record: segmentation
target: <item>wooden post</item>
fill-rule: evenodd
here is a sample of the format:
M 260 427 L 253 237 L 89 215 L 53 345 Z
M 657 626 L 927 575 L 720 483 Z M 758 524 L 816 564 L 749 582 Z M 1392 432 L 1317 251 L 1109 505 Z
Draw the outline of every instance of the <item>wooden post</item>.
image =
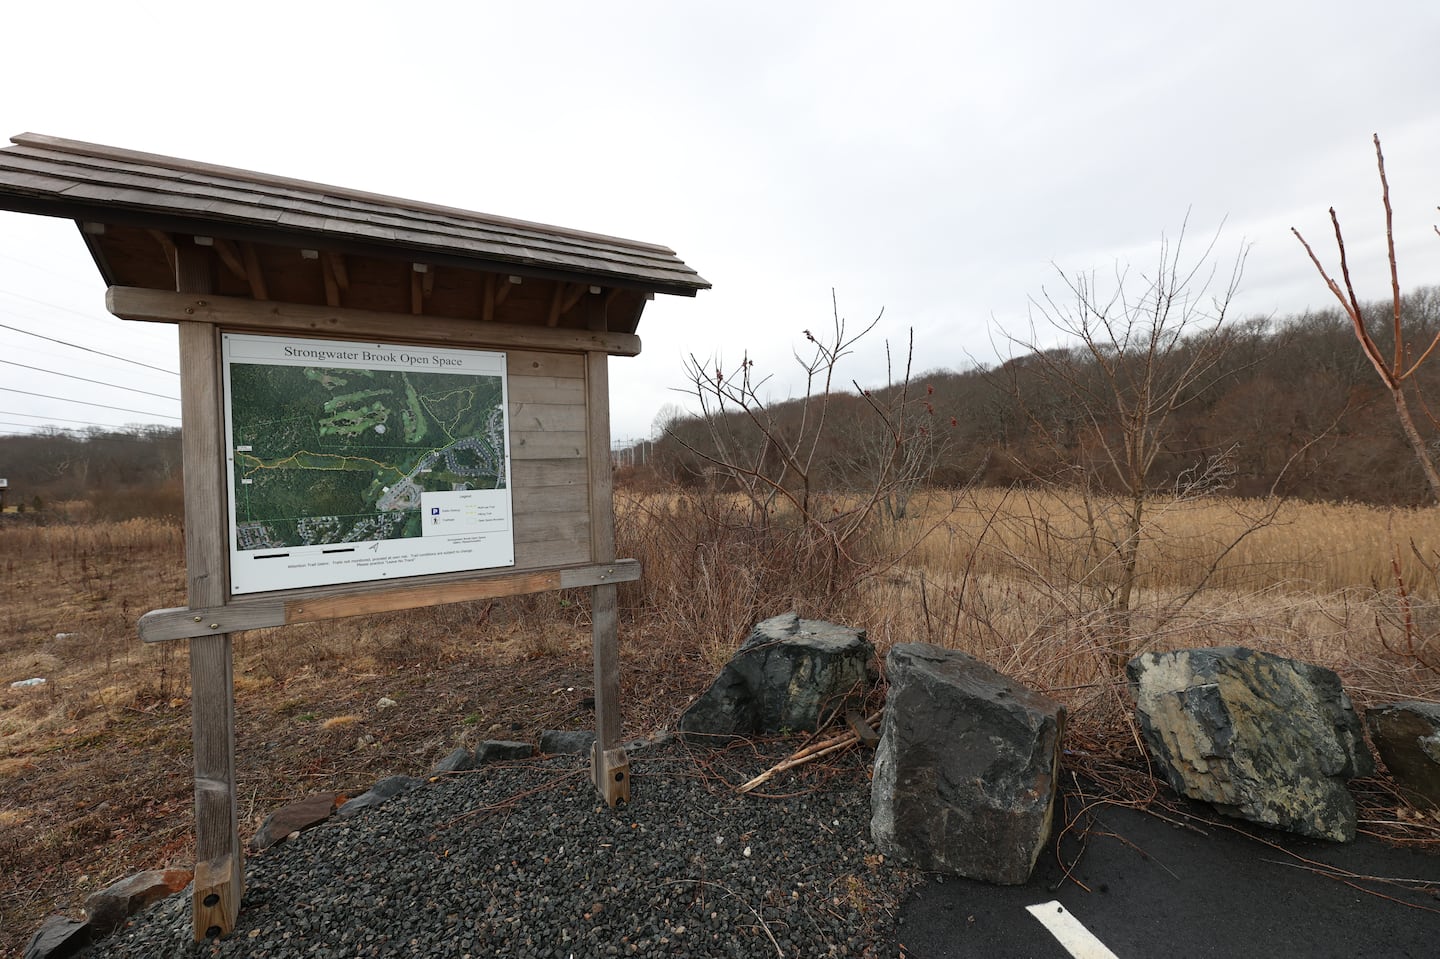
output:
M 617 584 L 603 584 L 592 587 L 592 638 L 594 669 L 594 696 L 596 716 L 596 741 L 592 750 L 591 772 L 595 786 L 610 806 L 630 800 L 630 773 L 628 757 L 620 745 L 619 666 L 618 661 Z M 591 541 L 592 563 L 610 562 L 615 559 L 613 487 L 610 453 L 608 355 L 589 351 L 586 366 Z M 592 332 L 604 332 L 606 325 L 602 304 L 592 306 L 589 326 Z
M 192 638 L 190 648 L 196 825 L 196 866 L 192 897 L 194 941 L 227 935 L 234 929 L 243 892 L 244 858 L 238 832 L 234 738 L 233 664 L 230 634 Z M 227 501 L 221 446 L 224 436 L 218 331 L 208 322 L 179 323 L 186 553 L 189 607 L 193 609 L 222 606 L 228 595 L 225 505 Z M 176 290 L 183 293 L 210 293 L 210 261 L 203 250 L 184 240 L 176 244 Z

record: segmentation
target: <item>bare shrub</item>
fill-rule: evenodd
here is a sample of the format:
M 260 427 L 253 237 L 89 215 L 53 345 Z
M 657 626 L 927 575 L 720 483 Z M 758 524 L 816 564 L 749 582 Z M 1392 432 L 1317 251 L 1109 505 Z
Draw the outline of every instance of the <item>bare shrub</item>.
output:
M 685 454 L 677 458 L 680 483 L 670 492 L 655 492 L 653 472 L 642 487 L 625 491 L 618 505 L 617 540 L 621 553 L 641 560 L 646 573 L 640 583 L 622 589 L 621 599 L 639 617 L 697 642 L 711 662 L 722 661 L 755 621 L 787 611 L 844 621 L 862 616 L 862 584 L 895 568 L 925 535 L 926 528 L 907 520 L 910 501 L 927 484 L 947 441 L 928 394 L 912 383 L 913 342 L 883 385 L 867 390 L 852 380 L 853 391 L 842 388 L 839 367 L 878 322 L 879 316 L 856 333 L 849 330 L 832 298 L 831 330 L 822 334 L 804 330 L 806 346 L 795 354 L 805 383 L 800 398 L 775 404 L 764 395 L 767 378 L 745 354 L 731 367 L 719 358 L 687 360 L 687 392 L 697 404 L 698 415 L 688 420 L 668 413 L 662 423 L 669 445 Z
M 1157 604 L 1155 593 L 1141 603 L 1142 568 L 1148 556 L 1182 546 L 1159 531 L 1173 517 L 1230 491 L 1236 471 L 1235 447 L 1182 433 L 1180 411 L 1203 406 L 1237 370 L 1236 345 L 1260 335 L 1256 324 L 1226 324 L 1246 256 L 1242 249 L 1225 275 L 1211 262 L 1218 235 L 1196 256 L 1187 252 L 1184 226 L 1175 242 L 1162 239 L 1154 267 L 1148 271 L 1118 265 L 1113 279 L 1103 282 L 1093 273 L 1061 275 L 1062 293 L 1036 298 L 1034 308 L 1049 333 L 1062 336 L 1064 344 L 1048 348 L 1039 332 L 1009 340 L 1021 353 L 989 375 L 1007 392 L 1026 421 L 1031 455 L 1016 463 L 1025 471 L 1026 486 L 1052 492 L 1039 510 L 1028 489 L 1016 489 L 1010 501 L 1021 508 L 998 517 L 988 531 L 998 542 L 1021 541 L 1040 547 L 1012 555 L 1014 571 L 1051 596 L 1070 621 L 1084 622 L 1079 639 L 1108 649 L 1115 667 L 1151 645 L 1150 635 L 1206 588 L 1230 552 L 1273 521 L 1281 501 L 1274 498 L 1235 513 L 1234 534 Z

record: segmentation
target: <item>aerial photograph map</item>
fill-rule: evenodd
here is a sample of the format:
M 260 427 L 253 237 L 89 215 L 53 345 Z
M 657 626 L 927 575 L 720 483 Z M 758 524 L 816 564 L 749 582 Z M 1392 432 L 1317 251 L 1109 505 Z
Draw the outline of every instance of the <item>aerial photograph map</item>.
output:
M 500 489 L 506 486 L 504 384 L 502 376 L 413 369 L 380 369 L 233 363 L 229 365 L 234 472 L 236 548 L 241 551 L 365 542 L 422 536 L 421 493 Z

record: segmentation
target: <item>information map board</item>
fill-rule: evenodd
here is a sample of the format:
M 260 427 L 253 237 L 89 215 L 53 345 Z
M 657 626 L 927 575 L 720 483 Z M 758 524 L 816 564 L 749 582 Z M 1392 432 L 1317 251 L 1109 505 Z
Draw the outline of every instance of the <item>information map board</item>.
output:
M 238 594 L 514 566 L 514 545 L 509 466 L 506 355 L 498 352 L 223 333 L 222 346 L 230 519 L 231 592 Z

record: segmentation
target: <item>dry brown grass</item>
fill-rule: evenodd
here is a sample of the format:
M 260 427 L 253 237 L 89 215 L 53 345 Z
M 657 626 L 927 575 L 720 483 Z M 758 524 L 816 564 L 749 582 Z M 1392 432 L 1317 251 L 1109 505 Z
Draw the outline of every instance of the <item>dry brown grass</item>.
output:
M 137 640 L 136 619 L 150 609 L 184 605 L 183 538 L 178 526 L 152 521 L 40 525 L 11 513 L 0 530 L 5 597 L 0 618 L 0 955 L 16 954 L 48 912 L 76 913 L 86 894 L 139 868 L 192 865 L 191 746 L 188 655 L 183 643 L 144 645 Z M 422 773 L 457 744 L 488 738 L 537 738 L 540 728 L 582 728 L 592 721 L 575 691 L 589 687 L 589 622 L 576 597 L 541 596 L 245 633 L 235 636 L 238 783 L 243 832 L 255 829 L 265 814 L 284 803 L 323 789 L 354 794 L 392 772 Z M 33 676 L 47 679 L 42 686 L 13 689 L 10 684 Z M 382 696 L 399 705 L 380 710 Z
M 1131 624 L 1134 651 L 1220 645 L 1246 645 L 1327 665 L 1341 674 L 1362 704 L 1374 698 L 1440 698 L 1440 674 L 1408 653 L 1415 642 L 1431 667 L 1440 663 L 1440 583 L 1429 568 L 1440 540 L 1440 511 L 1379 509 L 1355 505 L 1208 500 L 1158 505 L 1146 531 Z M 881 645 L 918 638 L 965 650 L 1038 687 L 1059 692 L 1115 686 L 1120 680 L 1106 654 L 1114 619 L 1100 600 L 1109 571 L 1088 547 L 1077 496 L 984 490 L 929 501 L 908 521 L 927 531 L 906 562 L 873 581 L 867 590 L 868 624 Z M 1274 519 L 1252 530 L 1218 562 L 1216 557 L 1258 518 L 1273 512 Z M 905 531 L 891 533 L 903 545 Z M 1392 568 L 1398 558 L 1402 580 Z
M 1424 563 L 1434 564 L 1440 544 L 1440 511 L 1292 501 L 1280 502 L 1214 497 L 1195 500 L 1154 500 L 1146 525 L 1139 570 L 1140 585 L 1150 588 L 1186 588 L 1208 569 L 1222 550 L 1259 522 L 1220 562 L 1210 585 L 1223 588 L 1324 592 L 1362 587 L 1393 588 L 1392 561 L 1398 557 L 1404 580 L 1426 598 L 1440 598 L 1435 577 Z M 1079 496 L 1055 491 L 970 489 L 957 497 L 938 494 L 917 498 L 914 522 L 938 525 L 917 551 L 915 563 L 936 572 L 960 573 L 964 568 L 1009 574 L 1028 568 L 1077 579 L 1095 566 L 1083 548 L 1086 536 L 1085 512 Z M 1102 512 L 1097 524 L 1103 529 L 1107 521 Z
M 1121 759 L 1138 757 L 1125 691 L 1106 650 L 1114 623 L 1095 599 L 1102 571 L 1088 568 L 1071 502 L 1057 496 L 981 491 L 916 499 L 908 519 L 874 529 L 848 572 L 860 574 L 850 589 L 832 591 L 837 559 L 779 515 L 757 524 L 738 501 L 706 493 L 619 496 L 619 551 L 644 563 L 643 581 L 622 586 L 621 662 L 627 736 L 671 725 L 689 696 L 703 688 L 757 619 L 791 609 L 866 627 L 882 653 L 895 642 L 927 641 L 964 649 L 1067 704 L 1072 738 Z M 0 526 L 6 600 L 0 611 L 0 953 L 16 951 L 48 911 L 73 911 L 87 893 L 135 869 L 190 864 L 191 822 L 188 661 L 183 644 L 141 645 L 134 621 L 148 609 L 184 605 L 182 535 L 172 523 L 132 521 Z M 236 636 L 237 751 L 242 822 L 249 831 L 274 807 L 314 791 L 355 792 L 391 772 L 420 773 L 455 745 L 487 738 L 535 738 L 541 728 L 585 727 L 593 720 L 581 701 L 590 688 L 588 609 L 582 591 L 252 632 Z M 1405 558 L 1412 539 L 1424 557 L 1440 543 L 1440 513 L 1292 504 L 1228 555 L 1211 588 L 1190 597 L 1193 578 L 1258 503 L 1179 504 L 1156 513 L 1131 626 L 1146 649 L 1241 643 L 1331 666 L 1361 705 L 1396 698 L 1440 700 L 1440 674 L 1408 655 L 1405 609 L 1390 568 L 1398 548 L 1411 597 L 1409 641 L 1440 635 L 1440 600 L 1424 564 Z M 12 690 L 11 681 L 45 676 L 42 687 Z

